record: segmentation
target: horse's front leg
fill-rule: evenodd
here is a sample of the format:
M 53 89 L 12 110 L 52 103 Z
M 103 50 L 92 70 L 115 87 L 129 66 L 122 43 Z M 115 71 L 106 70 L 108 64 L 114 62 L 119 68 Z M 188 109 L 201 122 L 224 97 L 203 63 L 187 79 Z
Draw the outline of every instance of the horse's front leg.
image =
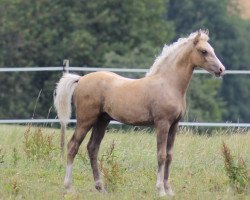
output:
M 169 128 L 169 124 L 164 121 L 162 121 L 156 124 L 157 140 L 157 152 L 158 168 L 157 179 L 156 188 L 159 196 L 165 196 L 166 194 L 164 187 L 164 181 L 163 183 L 164 177 L 164 168 L 166 160 L 166 152 L 167 140 Z
M 167 155 L 165 165 L 164 182 L 164 186 L 166 194 L 167 194 L 173 197 L 174 193 L 170 185 L 169 181 L 170 169 L 170 165 L 172 160 L 173 152 L 173 147 L 176 134 L 176 133 L 178 130 L 179 126 L 178 122 L 173 124 L 172 123 L 172 127 L 171 125 L 168 135 L 167 144 L 167 150 L 166 148 Z

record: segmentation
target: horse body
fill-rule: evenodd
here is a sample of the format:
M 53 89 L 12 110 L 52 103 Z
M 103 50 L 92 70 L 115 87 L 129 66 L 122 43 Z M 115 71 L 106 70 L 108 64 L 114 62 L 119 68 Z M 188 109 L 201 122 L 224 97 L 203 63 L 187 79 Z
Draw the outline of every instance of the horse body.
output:
M 157 58 L 146 77 L 139 79 L 129 79 L 110 72 L 99 72 L 91 73 L 82 77 L 74 75 L 65 74 L 58 83 L 55 104 L 62 127 L 62 139 L 64 139 L 64 129 L 71 112 L 70 107 L 71 94 L 74 93 L 73 97 L 76 110 L 76 114 L 77 122 L 75 131 L 68 145 L 67 167 L 64 184 L 68 190 L 71 186 L 73 161 L 80 145 L 89 130 L 92 128 L 92 134 L 87 146 L 89 156 L 94 178 L 96 190 L 105 191 L 101 183 L 99 173 L 97 162 L 97 157 L 100 145 L 105 133 L 106 127 L 112 119 L 126 124 L 135 125 L 155 125 L 156 130 L 158 170 L 156 187 L 159 195 L 163 196 L 167 194 L 174 195 L 169 182 L 170 168 L 173 152 L 173 145 L 178 127 L 178 123 L 185 113 L 186 105 L 186 92 L 195 67 L 199 66 L 216 75 L 220 76 L 224 73 L 225 69 L 216 56 L 212 48 L 208 43 L 208 37 L 207 33 L 199 31 L 190 35 L 188 38 L 181 39 L 172 45 L 164 47 L 161 55 Z
M 98 116 L 105 113 L 112 119 L 126 124 L 135 125 L 152 125 L 161 117 L 169 117 L 170 112 L 172 118 L 175 112 L 177 116 L 182 116 L 185 110 L 185 97 L 174 87 L 169 86 L 173 85 L 173 81 L 167 77 L 156 75 L 139 79 L 130 79 L 122 77 L 110 72 L 95 72 L 82 77 L 81 77 L 74 93 L 74 101 L 77 108 L 77 118 L 89 116 L 88 110 L 93 114 L 93 107 L 96 111 L 94 115 Z M 173 88 L 175 89 L 168 89 Z M 130 106 L 135 105 L 137 106 Z
M 127 79 L 112 73 L 108 72 L 97 72 L 85 76 L 80 79 L 79 84 L 76 89 L 75 98 L 81 101 L 83 100 L 82 96 L 83 94 L 91 97 L 91 103 L 95 102 L 98 106 L 99 113 L 97 114 L 105 113 L 110 116 L 110 118 L 124 123 L 131 124 L 140 123 L 150 121 L 149 112 L 147 108 L 149 103 L 141 104 L 139 102 L 145 102 L 144 99 L 147 98 L 144 94 L 147 95 L 145 85 L 143 85 L 144 80 L 139 80 Z M 131 104 L 139 105 L 135 107 L 131 107 Z M 138 116 L 135 120 L 132 116 L 136 115 Z M 92 82 L 89 87 L 88 82 Z M 127 98 L 130 101 L 126 101 Z

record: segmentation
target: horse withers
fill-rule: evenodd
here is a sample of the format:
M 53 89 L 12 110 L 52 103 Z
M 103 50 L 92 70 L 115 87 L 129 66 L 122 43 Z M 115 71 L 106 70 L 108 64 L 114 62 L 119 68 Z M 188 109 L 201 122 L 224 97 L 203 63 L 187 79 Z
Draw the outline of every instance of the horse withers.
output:
M 129 79 L 110 72 L 96 72 L 81 76 L 66 73 L 60 80 L 56 87 L 55 105 L 62 129 L 62 138 L 61 145 L 62 151 L 64 146 L 64 136 L 67 123 L 71 115 L 71 101 L 72 95 L 76 111 L 76 117 L 77 121 L 74 133 L 68 144 L 66 176 L 65 177 L 64 184 L 67 189 L 71 189 L 73 161 L 80 145 L 88 132 L 92 128 L 91 136 L 87 146 L 88 153 L 93 173 L 96 189 L 103 193 L 105 190 L 100 180 L 97 159 L 100 144 L 104 136 L 106 128 L 111 120 L 115 120 L 125 124 L 134 125 L 154 125 L 156 129 L 158 170 L 156 187 L 159 196 L 170 195 L 175 195 L 169 183 L 170 165 L 172 160 L 174 140 L 178 129 L 178 123 L 185 113 L 186 105 L 186 94 L 189 83 L 194 70 L 197 67 L 203 68 L 215 76 L 220 77 L 224 74 L 225 68 L 215 54 L 214 50 L 208 42 L 209 39 L 208 32 L 200 30 L 191 34 L 185 38 L 181 38 L 176 42 L 170 45 L 165 45 L 161 53 L 156 59 L 146 76 L 140 79 Z

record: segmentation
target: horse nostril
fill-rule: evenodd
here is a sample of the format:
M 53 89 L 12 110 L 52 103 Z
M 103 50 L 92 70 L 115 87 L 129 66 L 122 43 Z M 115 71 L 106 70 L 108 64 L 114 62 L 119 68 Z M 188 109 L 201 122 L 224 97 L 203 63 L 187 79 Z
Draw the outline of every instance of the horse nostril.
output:
M 220 67 L 219 70 L 222 74 L 223 70 L 222 67 L 221 69 Z

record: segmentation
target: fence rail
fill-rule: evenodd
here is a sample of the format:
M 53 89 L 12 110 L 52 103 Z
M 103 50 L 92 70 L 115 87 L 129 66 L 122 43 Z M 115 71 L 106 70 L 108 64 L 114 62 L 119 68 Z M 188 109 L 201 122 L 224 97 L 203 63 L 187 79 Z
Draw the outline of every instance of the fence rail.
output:
M 116 68 L 108 68 L 86 67 L 69 67 L 68 65 L 68 61 L 66 61 L 66 66 L 54 67 L 20 67 L 10 68 L 6 67 L 4 68 L 0 68 L 0 72 L 33 72 L 54 71 L 65 71 L 63 70 L 70 71 L 84 71 L 88 72 L 99 71 L 110 71 L 114 72 L 135 73 L 144 73 L 148 72 L 148 69 L 138 69 Z M 250 127 L 250 123 L 218 123 L 198 122 L 181 122 L 180 125 L 183 126 L 189 126 L 210 127 L 246 127 L 246 128 Z M 59 119 L 0 119 L 0 124 L 19 124 L 40 123 L 59 123 Z M 250 74 L 250 70 L 228 70 L 227 69 L 226 74 L 228 74 L 249 75 Z M 197 74 L 208 74 L 208 72 L 204 70 L 195 70 L 194 73 Z M 76 119 L 72 119 L 68 122 L 72 123 L 76 123 Z M 111 121 L 111 124 L 122 124 L 120 123 L 115 121 Z
M 67 67 L 67 71 L 84 71 L 88 72 L 101 71 L 123 72 L 128 73 L 145 73 L 149 71 L 149 69 L 143 69 L 139 68 L 135 69 L 121 68 L 108 68 L 88 67 Z M 46 71 L 63 71 L 65 68 L 63 66 L 59 67 L 55 67 L 51 66 L 53 67 L 20 67 L 10 68 L 6 67 L 4 68 L 0 68 L 0 72 L 36 72 L 41 71 L 39 72 Z M 250 74 L 250 70 L 226 70 L 226 74 L 235 74 L 248 75 Z M 194 73 L 197 74 L 209 74 L 207 71 L 203 70 L 195 70 Z
M 200 122 L 179 122 L 180 126 L 186 126 L 193 127 L 191 126 L 208 127 L 250 127 L 250 123 L 218 123 Z M 5 120 L 0 120 L 0 124 L 31 124 L 40 123 L 38 124 L 53 123 L 58 123 L 60 122 L 59 119 L 3 119 Z M 109 124 L 119 125 L 123 124 L 122 123 L 115 121 L 111 121 L 111 123 Z M 68 121 L 70 122 L 68 123 L 76 123 L 76 119 L 72 119 Z

